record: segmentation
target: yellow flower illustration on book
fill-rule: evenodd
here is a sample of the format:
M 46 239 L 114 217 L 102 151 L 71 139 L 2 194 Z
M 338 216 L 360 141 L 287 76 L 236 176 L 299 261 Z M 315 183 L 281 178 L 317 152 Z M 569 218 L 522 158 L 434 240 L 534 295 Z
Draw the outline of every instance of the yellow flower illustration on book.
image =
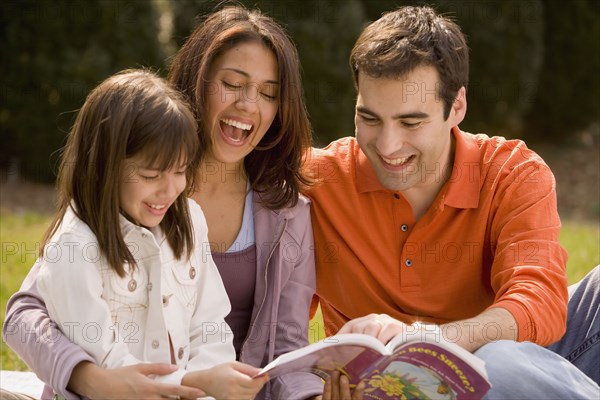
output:
M 414 399 L 427 399 L 428 397 L 420 391 L 418 387 L 414 385 L 414 379 L 408 378 L 408 374 L 403 375 L 398 372 L 385 372 L 378 375 L 373 375 L 368 382 L 368 388 L 364 391 L 368 393 L 378 389 L 383 391 L 388 396 L 403 400 Z

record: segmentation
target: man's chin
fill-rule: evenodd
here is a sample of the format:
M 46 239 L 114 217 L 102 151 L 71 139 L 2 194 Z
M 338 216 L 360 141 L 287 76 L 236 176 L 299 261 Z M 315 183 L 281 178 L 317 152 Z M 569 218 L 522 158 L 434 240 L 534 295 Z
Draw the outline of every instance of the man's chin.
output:
M 411 186 L 407 178 L 402 174 L 391 174 L 384 170 L 380 170 L 382 171 L 377 171 L 377 176 L 380 183 L 383 187 L 389 190 L 396 191 L 402 191 L 407 190 Z

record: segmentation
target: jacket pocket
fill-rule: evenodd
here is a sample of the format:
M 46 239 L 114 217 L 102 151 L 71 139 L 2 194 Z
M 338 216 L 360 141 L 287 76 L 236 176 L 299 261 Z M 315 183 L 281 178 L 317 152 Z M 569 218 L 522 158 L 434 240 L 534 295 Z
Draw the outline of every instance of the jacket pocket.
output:
M 193 257 L 190 262 L 176 262 L 171 263 L 171 270 L 174 278 L 173 292 L 174 295 L 184 308 L 191 312 L 195 309 L 198 295 L 198 275 L 199 271 Z
M 147 310 L 148 298 L 148 278 L 145 270 L 143 266 L 139 264 L 134 270 L 130 270 L 127 264 L 124 269 L 129 272 L 124 277 L 120 277 L 115 272 L 109 271 L 105 277 L 105 288 L 103 296 L 109 305 L 113 321 L 130 321 L 135 319 L 135 314 Z

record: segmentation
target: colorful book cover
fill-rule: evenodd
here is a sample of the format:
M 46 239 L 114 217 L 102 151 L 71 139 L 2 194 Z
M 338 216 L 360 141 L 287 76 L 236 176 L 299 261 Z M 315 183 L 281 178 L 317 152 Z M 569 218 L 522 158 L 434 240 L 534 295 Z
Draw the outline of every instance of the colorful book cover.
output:
M 344 334 L 335 336 L 283 355 L 264 368 L 260 374 L 268 373 L 271 378 L 295 371 L 311 372 L 326 380 L 334 370 L 348 376 L 352 388 L 363 380 L 365 384 L 364 398 L 380 400 L 397 399 L 481 399 L 490 388 L 483 361 L 455 344 L 444 342 L 411 341 L 400 344 L 395 343 L 393 347 L 386 347 L 376 339 L 366 335 L 354 334 Z

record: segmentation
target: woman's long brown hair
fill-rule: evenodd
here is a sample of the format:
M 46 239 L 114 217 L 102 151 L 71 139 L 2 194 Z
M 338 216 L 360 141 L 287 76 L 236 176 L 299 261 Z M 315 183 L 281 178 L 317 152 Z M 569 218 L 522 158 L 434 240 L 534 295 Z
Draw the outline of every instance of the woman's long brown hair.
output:
M 228 6 L 209 15 L 195 30 L 186 41 L 172 62 L 169 74 L 169 81 L 185 94 L 193 107 L 199 126 L 198 133 L 202 149 L 206 149 L 210 144 L 210 127 L 202 123 L 207 112 L 209 80 L 212 64 L 217 57 L 236 45 L 255 41 L 263 44 L 273 52 L 278 63 L 280 90 L 278 97 L 278 112 L 272 124 L 259 144 L 243 161 L 253 190 L 262 194 L 263 201 L 268 208 L 277 209 L 296 204 L 300 190 L 310 184 L 310 180 L 302 172 L 304 158 L 311 143 L 312 132 L 305 105 L 299 67 L 298 55 L 295 47 L 281 26 L 272 19 L 255 10 L 251 11 L 240 6 Z

